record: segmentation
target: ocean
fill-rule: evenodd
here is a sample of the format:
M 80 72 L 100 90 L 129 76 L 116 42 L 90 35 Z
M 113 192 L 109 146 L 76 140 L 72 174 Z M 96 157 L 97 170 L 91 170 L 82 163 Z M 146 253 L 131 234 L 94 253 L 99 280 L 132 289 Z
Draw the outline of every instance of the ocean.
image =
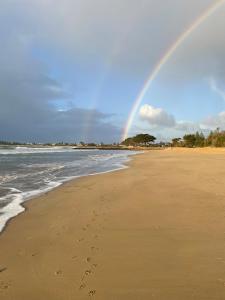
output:
M 79 177 L 117 170 L 126 167 L 124 164 L 129 160 L 129 156 L 137 153 L 133 151 L 115 150 L 81 150 L 64 147 L 39 148 L 27 147 L 6 147 L 0 147 L 0 233 L 9 219 L 24 211 L 22 204 L 25 201 L 50 190 L 69 180 Z

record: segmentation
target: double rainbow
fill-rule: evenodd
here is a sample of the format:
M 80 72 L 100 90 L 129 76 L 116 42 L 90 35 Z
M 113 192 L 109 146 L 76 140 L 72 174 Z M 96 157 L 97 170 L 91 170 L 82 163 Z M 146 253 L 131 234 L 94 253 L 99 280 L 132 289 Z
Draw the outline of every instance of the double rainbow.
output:
M 189 36 L 208 18 L 220 8 L 225 2 L 225 0 L 220 0 L 215 3 L 214 3 L 208 8 L 204 11 L 202 15 L 197 18 L 178 38 L 175 42 L 166 52 L 162 57 L 148 77 L 143 86 L 140 92 L 135 100 L 126 123 L 121 139 L 124 140 L 128 137 L 128 134 L 133 122 L 138 109 L 146 93 L 150 87 L 153 81 L 157 76 L 162 68 L 167 62 L 174 53 Z

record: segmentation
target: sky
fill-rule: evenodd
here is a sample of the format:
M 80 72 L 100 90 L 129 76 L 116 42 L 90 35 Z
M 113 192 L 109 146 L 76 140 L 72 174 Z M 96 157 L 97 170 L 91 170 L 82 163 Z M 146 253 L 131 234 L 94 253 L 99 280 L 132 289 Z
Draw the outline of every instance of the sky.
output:
M 211 5 L 218 0 L 63 0 L 2 0 L 0 6 L 0 140 L 12 140 L 28 142 L 54 142 L 58 141 L 73 142 L 101 142 L 108 143 L 120 141 L 132 107 L 145 82 L 161 58 L 182 33 Z M 155 135 L 159 140 L 165 140 L 198 130 L 206 133 L 218 127 L 225 130 L 225 4 L 222 5 L 193 32 L 173 54 L 163 67 L 144 96 L 128 134 L 147 133 Z

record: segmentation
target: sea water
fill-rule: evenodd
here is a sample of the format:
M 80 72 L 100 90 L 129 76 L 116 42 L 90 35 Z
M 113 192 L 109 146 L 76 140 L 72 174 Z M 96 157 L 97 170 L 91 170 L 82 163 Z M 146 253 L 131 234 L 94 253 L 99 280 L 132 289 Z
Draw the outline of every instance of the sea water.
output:
M 47 148 L 39 147 L 0 147 L 0 232 L 2 230 L 9 219 L 24 211 L 23 202 L 31 198 L 54 188 L 69 180 L 79 177 L 125 168 L 125 163 L 129 160 L 129 156 L 136 153 L 132 151 L 116 150 L 80 150 L 67 147 L 51 147 Z

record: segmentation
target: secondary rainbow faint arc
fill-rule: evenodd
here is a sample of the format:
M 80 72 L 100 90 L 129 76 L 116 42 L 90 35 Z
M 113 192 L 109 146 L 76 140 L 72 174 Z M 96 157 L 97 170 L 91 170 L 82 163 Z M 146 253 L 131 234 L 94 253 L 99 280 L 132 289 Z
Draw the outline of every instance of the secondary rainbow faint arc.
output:
M 146 81 L 140 92 L 135 100 L 131 110 L 126 124 L 122 135 L 122 140 L 125 140 L 127 137 L 137 111 L 143 99 L 151 84 L 158 74 L 162 68 L 174 53 L 177 49 L 191 34 L 194 31 L 209 17 L 221 6 L 225 3 L 225 0 L 220 0 L 210 6 L 205 12 L 194 21 L 186 31 L 181 34 L 175 42 L 162 57 L 155 67 Z

